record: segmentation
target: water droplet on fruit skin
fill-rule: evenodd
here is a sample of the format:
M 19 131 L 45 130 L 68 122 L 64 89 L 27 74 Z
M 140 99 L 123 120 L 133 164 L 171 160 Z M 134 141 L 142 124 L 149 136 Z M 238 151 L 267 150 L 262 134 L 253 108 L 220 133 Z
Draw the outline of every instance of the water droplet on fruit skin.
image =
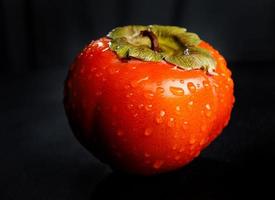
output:
M 176 150 L 177 148 L 177 144 L 174 144 L 172 148 L 172 150 Z
M 167 123 L 168 127 L 174 127 L 175 123 L 175 121 L 173 117 L 169 118 L 169 119 Z
M 119 68 L 115 67 L 111 67 L 109 70 L 109 73 L 112 75 L 119 72 L 120 71 Z
M 156 116 L 156 122 L 159 124 L 163 123 L 165 114 L 165 112 L 166 111 L 162 110 L 158 113 L 160 114 Z
M 102 76 L 104 74 L 100 72 L 98 74 L 97 72 L 95 76 L 98 77 Z
M 164 92 L 164 88 L 160 87 L 157 87 L 156 89 L 156 93 L 159 94 L 165 93 Z
M 124 87 L 127 91 L 130 87 L 127 83 Z
M 181 109 L 180 106 L 176 106 L 176 111 L 179 112 L 180 112 Z
M 192 82 L 188 82 L 187 84 L 188 90 L 189 88 L 190 93 L 194 93 L 196 91 L 196 87 L 195 86 Z
M 152 92 L 146 92 L 145 94 L 144 92 L 144 97 L 147 99 L 153 99 L 154 95 Z
M 185 132 L 188 128 L 188 122 L 186 121 L 184 121 L 182 125 L 183 130 L 185 130 Z
M 142 82 L 148 80 L 149 78 L 150 77 L 146 76 L 142 78 L 137 80 L 133 80 L 130 84 L 131 84 L 131 86 L 135 88 L 136 87 Z
M 159 169 L 164 163 L 164 161 L 160 160 L 156 160 L 153 165 L 154 170 L 155 169 Z
M 207 110 L 211 110 L 211 106 L 208 104 L 205 105 L 205 106 Z
M 152 110 L 153 105 L 151 104 L 149 104 L 145 106 L 145 109 L 148 111 Z
M 153 128 L 146 128 L 144 132 L 145 137 L 146 136 L 150 136 L 151 135 L 153 130 L 151 129 Z
M 140 109 L 142 109 L 144 106 L 144 104 L 139 104 L 138 107 Z
M 126 97 L 127 98 L 129 98 L 133 96 L 133 93 L 131 92 L 127 94 Z
M 188 104 L 190 106 L 191 106 L 195 103 L 193 101 L 189 101 Z
M 128 104 L 128 108 L 131 109 L 135 106 L 132 104 Z
M 170 89 L 170 92 L 176 96 L 183 96 L 184 94 L 184 90 L 182 88 L 176 87 L 171 86 L 169 89 Z

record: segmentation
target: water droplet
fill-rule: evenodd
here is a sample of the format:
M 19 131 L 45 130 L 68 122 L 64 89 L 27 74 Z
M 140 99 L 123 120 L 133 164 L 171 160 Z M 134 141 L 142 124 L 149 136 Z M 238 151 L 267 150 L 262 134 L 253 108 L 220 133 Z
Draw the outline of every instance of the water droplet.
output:
M 130 83 L 132 87 L 137 87 L 140 83 L 149 79 L 149 77 L 147 76 L 144 77 L 136 80 L 134 80 Z
M 172 150 L 176 150 L 177 148 L 177 144 L 174 144 L 172 148 Z
M 211 110 L 211 106 L 208 104 L 205 105 L 205 106 L 207 110 Z
M 100 72 L 98 74 L 97 72 L 95 76 L 98 77 L 102 76 L 104 74 Z
M 180 83 L 183 84 L 184 84 L 184 80 L 180 80 Z
M 164 120 L 165 112 L 164 110 L 161 110 L 159 114 L 156 118 L 156 121 L 158 124 L 163 123 Z
M 184 90 L 182 88 L 176 87 L 171 87 L 169 88 L 171 92 L 171 93 L 175 95 L 176 96 L 183 96 L 184 94 Z
M 135 119 L 138 115 L 138 113 L 135 113 L 133 116 Z
M 174 159 L 177 161 L 180 159 L 180 155 L 177 155 L 177 157 L 176 155 Z
M 128 108 L 131 109 L 135 106 L 132 104 L 128 104 Z
M 120 130 L 117 130 L 117 134 L 118 136 L 122 136 L 124 134 L 122 130 L 118 129 Z
M 144 104 L 139 104 L 138 107 L 140 109 L 142 109 L 144 106 Z
M 174 127 L 175 123 L 175 121 L 173 117 L 169 118 L 167 125 L 170 127 Z
M 135 70 L 136 68 L 136 66 L 132 66 L 132 69 Z
M 191 106 L 195 103 L 193 101 L 189 101 L 188 104 L 190 106 Z
M 196 91 L 196 87 L 195 86 L 192 82 L 188 82 L 187 86 L 190 92 L 193 93 Z
M 164 88 L 160 87 L 157 87 L 156 89 L 156 93 L 159 94 L 165 93 L 164 92 Z
M 146 158 L 150 157 L 150 154 L 146 152 L 144 153 L 144 157 L 146 157 Z
M 156 160 L 153 165 L 154 170 L 155 169 L 159 169 L 164 163 L 164 161 L 160 160 Z
M 194 144 L 196 141 L 197 140 L 193 137 L 191 137 L 189 142 L 190 144 Z
M 109 72 L 110 74 L 114 74 L 119 72 L 119 68 L 115 67 L 111 67 L 110 69 L 109 67 Z
M 188 128 L 188 122 L 186 121 L 184 121 L 182 125 L 182 128 L 185 130 L 189 129 Z
M 127 94 L 126 97 L 127 98 L 129 98 L 133 96 L 133 93 L 131 92 Z
M 153 99 L 154 95 L 152 92 L 146 92 L 145 94 L 144 92 L 144 97 L 147 99 Z
M 151 135 L 152 131 L 153 131 L 152 128 L 146 128 L 144 132 L 144 135 L 147 136 Z
M 145 109 L 148 111 L 152 110 L 153 105 L 151 104 L 149 104 L 145 106 Z
M 180 106 L 176 106 L 176 110 L 178 113 L 181 109 Z
M 130 87 L 127 83 L 124 87 L 127 91 Z

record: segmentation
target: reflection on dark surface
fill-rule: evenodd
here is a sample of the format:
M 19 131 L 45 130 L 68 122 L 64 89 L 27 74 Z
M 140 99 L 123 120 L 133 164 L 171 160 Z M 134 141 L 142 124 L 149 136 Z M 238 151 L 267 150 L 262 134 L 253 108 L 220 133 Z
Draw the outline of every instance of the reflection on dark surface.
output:
M 257 191 L 253 190 L 253 185 L 258 184 L 254 181 L 259 181 L 253 177 L 255 176 L 249 176 L 246 170 L 234 167 L 224 162 L 221 162 L 202 158 L 194 161 L 190 164 L 175 172 L 149 177 L 145 177 L 122 174 L 118 172 L 114 172 L 107 177 L 100 183 L 96 187 L 91 199 L 103 199 L 106 197 L 111 197 L 115 199 L 142 199 L 146 198 L 159 199 L 235 199 L 241 196 L 246 197 L 255 196 Z

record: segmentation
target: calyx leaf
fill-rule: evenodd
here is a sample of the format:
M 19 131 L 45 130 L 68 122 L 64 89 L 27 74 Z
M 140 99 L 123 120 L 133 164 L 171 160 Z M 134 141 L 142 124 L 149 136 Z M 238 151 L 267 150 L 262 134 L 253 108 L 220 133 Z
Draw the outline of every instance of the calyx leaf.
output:
M 146 61 L 159 61 L 164 60 L 182 69 L 188 70 L 195 69 L 201 69 L 206 71 L 210 74 L 214 74 L 216 66 L 216 62 L 208 51 L 198 46 L 201 40 L 197 34 L 188 32 L 185 28 L 174 26 L 148 25 L 150 26 L 133 25 L 129 26 L 119 27 L 112 30 L 107 36 L 111 39 L 110 46 L 111 50 L 115 51 L 119 58 L 128 58 L 132 57 Z M 145 31 L 152 33 L 155 37 L 159 46 L 157 51 L 153 49 L 152 41 L 143 33 Z

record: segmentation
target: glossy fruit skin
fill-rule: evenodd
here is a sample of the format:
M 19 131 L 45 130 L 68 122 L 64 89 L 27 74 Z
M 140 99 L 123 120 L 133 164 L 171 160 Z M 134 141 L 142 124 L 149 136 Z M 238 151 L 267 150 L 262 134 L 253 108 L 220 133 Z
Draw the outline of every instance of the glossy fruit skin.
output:
M 193 159 L 212 141 L 217 137 L 228 123 L 234 102 L 233 83 L 230 70 L 226 67 L 226 61 L 215 49 L 205 42 L 201 42 L 200 46 L 210 51 L 217 63 L 216 75 L 210 75 L 202 70 L 182 70 L 166 62 L 148 62 L 135 59 L 123 60 L 119 59 L 115 53 L 109 49 L 109 38 L 102 38 L 90 43 L 75 60 L 70 69 L 65 83 L 64 98 L 65 110 L 74 133 L 80 142 L 93 154 L 102 161 L 123 171 L 144 175 L 150 175 L 177 169 L 187 164 Z

